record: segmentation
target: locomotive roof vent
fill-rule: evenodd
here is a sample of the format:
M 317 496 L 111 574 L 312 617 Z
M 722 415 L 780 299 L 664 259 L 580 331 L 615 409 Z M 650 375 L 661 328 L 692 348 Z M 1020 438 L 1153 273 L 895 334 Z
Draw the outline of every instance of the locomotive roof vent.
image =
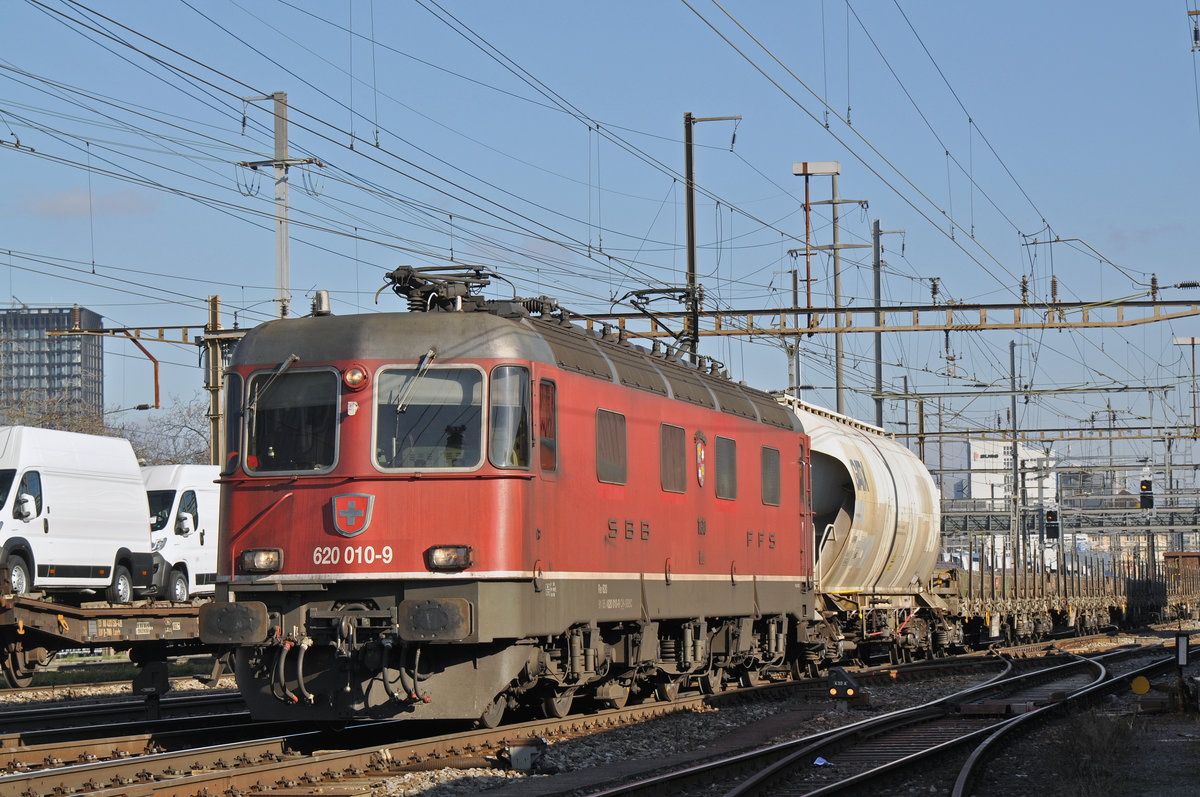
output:
M 528 317 L 529 314 L 523 302 L 517 301 L 494 301 L 489 303 L 488 309 L 494 314 L 500 317 L 507 318 L 517 318 Z
M 320 289 L 315 292 L 312 303 L 312 314 L 314 317 L 331 315 L 330 300 L 328 290 Z

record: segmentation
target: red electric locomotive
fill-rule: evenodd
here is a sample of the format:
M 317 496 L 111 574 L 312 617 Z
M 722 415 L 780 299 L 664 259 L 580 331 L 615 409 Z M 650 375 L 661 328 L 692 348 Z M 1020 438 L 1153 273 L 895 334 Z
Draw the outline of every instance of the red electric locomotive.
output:
M 201 610 L 204 641 L 235 647 L 237 681 L 256 717 L 342 720 L 386 717 L 475 718 L 494 726 L 507 707 L 534 702 L 548 715 L 563 716 L 577 695 L 620 706 L 633 691 L 650 691 L 668 700 L 685 684 L 712 691 L 726 678 L 752 680 L 765 670 L 805 661 L 804 621 L 812 613 L 812 522 L 808 504 L 808 440 L 795 414 L 765 394 L 679 361 L 677 352 L 633 346 L 623 335 L 583 331 L 548 300 L 487 301 L 475 294 L 485 275 L 403 268 L 388 275 L 394 290 L 408 298 L 410 312 L 276 320 L 256 327 L 239 343 L 227 373 L 227 461 L 223 473 L 219 581 L 227 596 Z

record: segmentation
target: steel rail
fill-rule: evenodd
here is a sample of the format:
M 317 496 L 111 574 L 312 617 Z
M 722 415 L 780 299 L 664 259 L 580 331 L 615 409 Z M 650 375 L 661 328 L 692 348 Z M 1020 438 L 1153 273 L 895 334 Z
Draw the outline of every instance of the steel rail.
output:
M 1046 722 L 1053 716 L 1083 704 L 1087 705 L 1127 685 L 1136 677 L 1157 675 L 1174 665 L 1176 659 L 1171 655 L 1131 671 L 1105 680 L 1082 689 L 1059 702 L 1036 709 L 1029 713 L 1015 718 L 1005 725 L 999 728 L 975 749 L 961 768 L 951 793 L 951 797 L 962 797 L 969 794 L 988 763 L 999 753 L 1003 743 L 1009 741 L 1012 733 L 1019 729 L 1027 731 L 1034 722 Z M 1194 646 L 1189 652 L 1197 650 Z

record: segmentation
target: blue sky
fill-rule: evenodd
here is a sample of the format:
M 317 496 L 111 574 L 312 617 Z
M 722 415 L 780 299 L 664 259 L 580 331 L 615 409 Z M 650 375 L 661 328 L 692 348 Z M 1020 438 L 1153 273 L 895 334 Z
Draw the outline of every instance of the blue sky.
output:
M 1164 299 L 1200 299 L 1200 291 L 1164 287 L 1200 277 L 1194 253 L 1200 123 L 1188 4 L 888 2 L 489 3 L 377 2 L 10 2 L 0 44 L 0 303 L 89 306 L 113 326 L 203 325 L 207 295 L 222 296 L 225 326 L 258 324 L 275 313 L 271 181 L 234 164 L 271 158 L 271 120 L 263 103 L 240 98 L 286 90 L 290 106 L 290 153 L 326 164 L 291 171 L 291 279 L 293 312 L 306 313 L 314 289 L 330 289 L 335 313 L 401 309 L 391 294 L 374 299 L 383 273 L 399 265 L 482 264 L 501 272 L 521 295 L 551 294 L 578 312 L 606 312 L 627 290 L 684 283 L 683 114 L 743 117 L 732 122 L 696 124 L 698 270 L 710 309 L 789 305 L 791 250 L 804 242 L 803 181 L 790 174 L 793 160 L 839 160 L 841 196 L 870 203 L 842 209 L 842 242 L 867 243 L 872 218 L 905 234 L 885 237 L 884 304 L 929 302 L 935 276 L 942 302 L 1012 302 L 1024 275 L 1035 300 L 1050 298 L 1052 277 L 1062 300 L 1143 299 L 1154 274 Z M 1035 389 L 1170 385 L 1170 392 L 1045 394 L 1020 401 L 1021 427 L 1192 422 L 1191 362 L 1172 337 L 1200 334 L 1195 318 L 1117 330 L 892 334 L 885 336 L 884 390 L 936 393 L 1009 382 L 1009 340 L 1017 340 L 1019 380 Z M 787 385 L 786 357 L 775 341 L 707 340 L 701 346 L 742 380 L 767 390 Z M 148 362 L 131 345 L 107 341 L 107 404 L 115 409 L 147 401 L 153 389 Z M 846 335 L 847 412 L 871 420 L 871 335 Z M 191 396 L 203 380 L 194 348 L 157 344 L 164 395 Z M 945 427 L 1008 426 L 1007 396 L 943 400 Z M 802 382 L 818 386 L 805 398 L 833 407 L 832 336 L 805 338 Z M 870 249 L 848 251 L 841 272 L 844 304 L 871 305 Z M 831 305 L 831 265 L 824 256 L 813 258 L 813 304 Z M 829 210 L 815 208 L 814 244 L 830 243 Z M 1122 454 L 1162 459 L 1162 446 L 1141 442 Z M 887 402 L 885 426 L 904 420 L 903 403 Z M 812 179 L 813 199 L 828 199 L 828 180 Z

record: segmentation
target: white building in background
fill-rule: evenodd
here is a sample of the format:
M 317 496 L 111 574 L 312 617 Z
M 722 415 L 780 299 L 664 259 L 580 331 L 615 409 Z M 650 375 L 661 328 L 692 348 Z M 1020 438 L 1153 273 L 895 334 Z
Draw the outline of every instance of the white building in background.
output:
M 969 442 L 969 466 L 968 497 L 994 511 L 1002 511 L 1011 506 L 1013 474 L 1012 443 L 986 440 Z M 1043 506 L 1055 503 L 1057 496 L 1057 482 L 1055 470 L 1059 459 L 1054 453 L 1017 444 L 1019 463 L 1019 487 L 1023 506 Z

